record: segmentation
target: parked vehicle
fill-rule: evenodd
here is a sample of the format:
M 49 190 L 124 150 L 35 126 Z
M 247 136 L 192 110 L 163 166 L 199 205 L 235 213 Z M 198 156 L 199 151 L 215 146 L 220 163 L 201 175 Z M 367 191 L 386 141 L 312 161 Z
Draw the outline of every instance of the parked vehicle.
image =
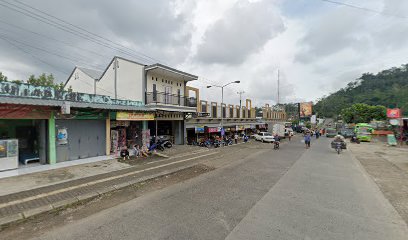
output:
M 354 136 L 354 129 L 350 128 L 343 128 L 340 132 L 341 135 L 346 138 L 350 138 Z
M 277 123 L 273 125 L 272 130 L 272 134 L 273 136 L 277 135 L 282 138 L 286 137 L 285 136 L 285 125 L 283 124 Z
M 326 137 L 331 138 L 335 137 L 337 134 L 337 133 L 336 129 L 332 128 L 327 128 L 326 131 Z
M 274 140 L 274 139 L 271 133 L 265 132 L 260 132 L 260 133 L 255 135 L 255 140 L 263 142 L 273 142 Z
M 293 136 L 294 132 L 293 129 L 289 127 L 286 127 L 285 130 L 285 136 L 289 136 L 291 133 Z
M 373 129 L 370 124 L 364 123 L 358 123 L 357 125 L 356 123 L 355 129 L 354 131 L 358 139 L 358 140 L 368 142 L 372 141 L 371 140 L 371 134 L 373 130 Z

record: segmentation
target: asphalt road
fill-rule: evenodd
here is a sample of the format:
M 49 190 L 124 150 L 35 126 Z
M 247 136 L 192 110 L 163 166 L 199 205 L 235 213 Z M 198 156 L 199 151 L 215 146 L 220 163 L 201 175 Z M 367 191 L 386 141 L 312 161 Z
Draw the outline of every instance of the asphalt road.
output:
M 328 139 L 323 138 L 312 144 L 312 149 L 305 150 L 299 140 L 284 144 L 279 151 L 272 150 L 268 144 L 262 145 L 258 148 L 244 144 L 239 146 L 240 152 L 233 161 L 213 171 L 189 180 L 143 196 L 58 228 L 53 229 L 35 239 L 223 239 L 405 239 L 408 234 L 407 226 L 354 158 L 346 151 L 337 156 L 329 147 Z M 208 162 L 219 160 L 210 158 Z

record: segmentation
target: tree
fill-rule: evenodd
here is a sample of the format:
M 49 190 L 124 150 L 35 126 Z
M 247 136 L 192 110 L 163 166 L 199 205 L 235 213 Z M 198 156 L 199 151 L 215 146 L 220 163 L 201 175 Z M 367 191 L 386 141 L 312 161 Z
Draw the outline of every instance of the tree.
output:
M 3 75 L 2 71 L 1 73 L 0 71 L 0 82 L 7 82 L 8 80 L 7 76 Z
M 43 74 L 39 75 L 37 79 L 35 76 L 36 75 L 31 75 L 28 80 L 27 83 L 36 86 L 52 87 L 53 88 L 60 91 L 64 90 L 64 85 L 63 83 L 59 83 L 59 84 L 54 82 L 55 80 L 53 74 L 46 75 L 44 72 Z
M 367 104 L 361 103 L 357 104 L 353 104 L 351 107 L 345 108 L 341 111 L 341 113 L 343 120 L 347 123 L 368 123 L 373 120 L 382 120 L 386 119 L 386 108 L 383 106 L 371 106 Z

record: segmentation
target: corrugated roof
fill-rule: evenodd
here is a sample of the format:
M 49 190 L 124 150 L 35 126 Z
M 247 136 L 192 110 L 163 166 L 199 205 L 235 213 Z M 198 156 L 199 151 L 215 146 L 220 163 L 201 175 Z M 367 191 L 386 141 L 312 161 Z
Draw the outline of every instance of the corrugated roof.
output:
M 79 69 L 90 77 L 96 80 L 98 80 L 102 74 L 103 72 L 103 71 L 91 69 L 80 67 L 76 67 Z

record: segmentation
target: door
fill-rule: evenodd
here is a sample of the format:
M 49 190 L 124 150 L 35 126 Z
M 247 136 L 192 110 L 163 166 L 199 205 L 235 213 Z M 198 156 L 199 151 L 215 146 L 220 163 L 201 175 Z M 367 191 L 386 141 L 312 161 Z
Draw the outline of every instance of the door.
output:
M 168 86 L 166 86 L 165 89 L 165 104 L 171 104 L 172 102 L 172 87 Z

